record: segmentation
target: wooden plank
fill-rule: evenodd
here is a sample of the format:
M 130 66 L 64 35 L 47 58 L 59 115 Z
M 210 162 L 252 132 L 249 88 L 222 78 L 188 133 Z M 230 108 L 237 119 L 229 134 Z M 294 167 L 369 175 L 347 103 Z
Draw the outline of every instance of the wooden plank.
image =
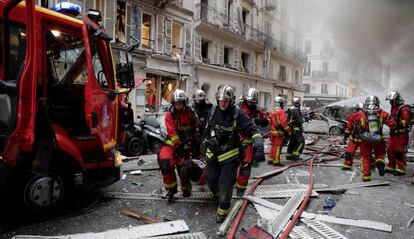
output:
M 132 218 L 142 221 L 148 224 L 159 223 L 163 221 L 157 218 L 149 216 L 139 212 L 126 209 L 122 209 L 121 212 L 121 214 L 125 215 Z

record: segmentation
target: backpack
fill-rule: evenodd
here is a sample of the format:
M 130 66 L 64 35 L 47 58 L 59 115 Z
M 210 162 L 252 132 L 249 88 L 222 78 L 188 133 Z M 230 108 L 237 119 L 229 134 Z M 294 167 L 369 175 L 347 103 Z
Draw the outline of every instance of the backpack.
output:
M 398 118 L 400 117 L 400 110 L 404 107 L 409 107 L 410 109 L 410 120 L 409 124 L 410 126 L 414 125 L 414 104 L 403 104 L 405 105 L 401 105 L 398 109 L 397 119 Z

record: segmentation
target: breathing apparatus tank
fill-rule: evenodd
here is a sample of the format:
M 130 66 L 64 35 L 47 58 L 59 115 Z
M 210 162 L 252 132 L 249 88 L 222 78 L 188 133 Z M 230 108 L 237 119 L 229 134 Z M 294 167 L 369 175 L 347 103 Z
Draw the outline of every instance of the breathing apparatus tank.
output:
M 383 139 L 381 134 L 379 121 L 378 112 L 375 110 L 367 110 L 366 113 L 368 128 L 367 132 L 362 133 L 361 138 L 366 141 L 374 143 L 378 143 L 382 141 Z

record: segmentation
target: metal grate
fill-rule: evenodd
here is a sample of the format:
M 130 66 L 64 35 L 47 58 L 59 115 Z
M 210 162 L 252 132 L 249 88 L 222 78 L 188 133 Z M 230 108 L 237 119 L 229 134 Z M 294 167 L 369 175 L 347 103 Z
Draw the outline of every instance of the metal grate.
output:
M 305 196 L 305 194 L 301 193 L 297 193 L 295 196 L 290 199 L 279 213 L 277 217 L 271 222 L 272 236 L 276 238 L 282 230 L 286 225 L 299 206 L 302 202 Z
M 334 229 L 319 221 L 308 219 L 301 219 L 301 221 L 307 225 L 309 227 L 322 235 L 326 238 L 331 239 L 347 239 L 347 237 L 346 237 L 335 230 Z
M 325 239 L 325 238 L 316 232 L 311 229 L 304 226 L 295 226 L 291 232 L 290 231 L 289 237 L 293 239 Z
M 188 233 L 184 234 L 172 235 L 157 237 L 146 237 L 144 238 L 157 239 L 207 239 L 207 238 L 202 232 L 198 232 L 196 233 Z
M 324 188 L 315 188 L 315 191 L 319 192 L 328 191 L 333 191 L 344 190 L 354 188 L 362 187 L 379 186 L 386 185 L 390 185 L 390 182 L 388 181 L 372 181 L 368 182 L 364 182 L 348 184 L 335 186 Z
M 164 200 L 166 201 L 167 199 L 161 197 L 161 195 L 146 194 L 140 193 L 133 193 L 113 192 L 108 192 L 104 194 L 104 197 L 111 198 L 120 199 L 124 199 L 145 200 Z M 180 202 L 184 202 L 205 203 L 215 203 L 211 200 L 204 200 L 188 198 L 180 198 L 176 197 L 174 201 Z

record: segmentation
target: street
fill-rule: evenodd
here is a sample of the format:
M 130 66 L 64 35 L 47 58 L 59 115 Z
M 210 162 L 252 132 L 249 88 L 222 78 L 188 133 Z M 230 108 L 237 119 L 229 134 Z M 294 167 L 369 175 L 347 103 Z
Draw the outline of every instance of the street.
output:
M 157 167 L 155 155 L 146 155 L 124 163 L 124 169 L 130 172 L 125 172 L 126 178 L 101 190 L 98 198 L 90 203 L 89 207 L 79 213 L 63 215 L 23 225 L 11 224 L 3 221 L 0 227 L 1 233 L 0 238 L 10 238 L 16 235 L 32 235 L 53 236 L 93 232 L 103 232 L 111 229 L 126 228 L 145 224 L 141 221 L 120 214 L 122 209 L 126 209 L 139 212 L 165 221 L 181 219 L 185 221 L 191 232 L 203 232 L 207 238 L 219 238 L 216 234 L 219 224 L 215 223 L 216 204 L 212 203 L 200 202 L 210 199 L 200 199 L 195 202 L 175 202 L 169 205 L 166 200 L 146 200 L 107 198 L 104 193 L 110 192 L 133 193 L 141 193 L 157 195 L 161 193 L 162 182 L 160 172 L 152 169 Z M 306 212 L 333 216 L 351 219 L 362 219 L 380 222 L 392 225 L 392 232 L 388 232 L 330 223 L 325 223 L 344 236 L 350 238 L 410 238 L 414 233 L 413 225 L 407 225 L 413 215 L 414 209 L 410 207 L 414 202 L 413 194 L 414 188 L 410 182 L 410 177 L 414 171 L 413 164 L 409 164 L 406 176 L 395 176 L 387 174 L 383 177 L 379 176 L 377 170 L 372 171 L 373 181 L 390 181 L 390 186 L 357 187 L 338 193 L 321 193 L 316 197 L 312 197 L 306 207 Z M 314 188 L 362 182 L 359 168 L 351 171 L 342 171 L 337 165 L 341 164 L 343 159 L 319 164 L 316 160 L 313 168 L 314 180 Z M 262 185 L 301 184 L 309 184 L 309 166 L 301 166 L 288 169 L 282 173 L 265 180 Z M 256 224 L 260 216 L 250 203 L 245 213 L 238 231 L 242 228 L 248 229 Z M 274 167 L 265 163 L 261 163 L 259 168 L 253 168 L 252 175 L 259 175 L 265 172 L 271 171 Z M 311 139 L 320 138 L 318 144 L 308 147 L 315 147 L 329 144 L 332 140 L 323 135 L 315 136 Z M 289 199 L 265 199 L 283 206 Z M 142 169 L 137 175 L 131 175 L 131 170 Z M 326 202 L 335 202 L 332 208 L 326 208 Z M 320 159 L 335 158 L 323 154 Z M 359 166 L 359 157 L 356 157 L 355 164 Z M 282 163 L 287 164 L 292 162 L 282 160 Z M 308 158 L 309 156 L 305 154 L 301 158 Z M 305 150 L 308 154 L 313 151 Z M 268 143 L 265 148 L 269 150 Z M 193 193 L 197 190 L 195 185 Z M 254 183 L 253 178 L 249 183 Z M 328 163 L 332 166 L 326 167 Z

